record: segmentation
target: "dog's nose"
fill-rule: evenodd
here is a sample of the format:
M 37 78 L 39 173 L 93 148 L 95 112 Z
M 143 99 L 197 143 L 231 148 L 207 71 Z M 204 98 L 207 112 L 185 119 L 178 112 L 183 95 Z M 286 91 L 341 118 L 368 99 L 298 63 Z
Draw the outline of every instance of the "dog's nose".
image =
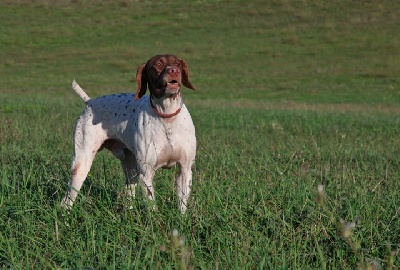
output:
M 175 77 L 179 75 L 180 71 L 178 68 L 169 68 L 167 71 L 169 75 Z

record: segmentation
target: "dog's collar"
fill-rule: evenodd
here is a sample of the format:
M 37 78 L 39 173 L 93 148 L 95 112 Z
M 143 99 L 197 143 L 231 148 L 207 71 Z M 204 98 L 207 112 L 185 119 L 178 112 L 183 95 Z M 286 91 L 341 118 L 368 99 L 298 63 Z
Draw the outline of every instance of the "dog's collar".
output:
M 154 105 L 152 101 L 152 97 L 150 95 L 150 99 L 149 97 L 151 107 L 155 113 L 159 116 L 163 118 L 170 118 L 179 114 L 183 106 L 183 100 L 181 97 L 181 104 L 177 111 L 174 111 L 176 112 L 170 114 L 166 114 L 159 112 L 155 106 Z M 179 95 L 181 94 L 179 93 L 178 93 Z

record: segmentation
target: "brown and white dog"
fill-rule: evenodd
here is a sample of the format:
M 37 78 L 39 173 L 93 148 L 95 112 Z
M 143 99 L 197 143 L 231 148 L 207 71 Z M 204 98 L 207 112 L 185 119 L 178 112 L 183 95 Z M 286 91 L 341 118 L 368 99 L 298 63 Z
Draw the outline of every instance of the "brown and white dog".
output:
M 181 90 L 182 86 L 195 90 L 189 81 L 189 70 L 186 62 L 173 55 L 156 55 L 138 68 L 136 78 L 138 85 L 138 89 L 135 95 L 129 93 L 108 95 L 91 99 L 74 80 L 72 84 L 73 90 L 86 102 L 86 107 L 76 123 L 74 139 L 74 154 L 72 162 L 71 177 L 66 194 L 61 203 L 63 207 L 70 209 L 88 173 L 97 152 L 104 148 L 110 150 L 121 162 L 126 179 L 127 195 L 134 196 L 136 187 L 138 183 L 142 184 L 145 192 L 150 200 L 154 201 L 155 197 L 153 183 L 153 178 L 157 169 L 170 167 L 178 164 L 180 171 L 176 178 L 176 190 L 179 197 L 180 212 L 185 213 L 192 183 L 192 166 L 195 160 L 196 148 L 195 128 L 190 115 L 182 99 Z M 147 88 L 151 91 L 149 96 L 145 95 Z

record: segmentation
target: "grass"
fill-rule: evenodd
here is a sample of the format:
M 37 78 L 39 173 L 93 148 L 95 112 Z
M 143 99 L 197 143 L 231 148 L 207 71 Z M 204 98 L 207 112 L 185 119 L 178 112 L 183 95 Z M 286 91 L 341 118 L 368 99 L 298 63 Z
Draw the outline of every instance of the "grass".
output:
M 375 267 L 397 269 L 400 265 L 398 253 L 400 242 L 399 166 L 400 86 L 398 23 L 400 6 L 396 1 L 349 3 L 337 0 L 328 3 L 301 1 L 232 1 L 167 1 L 162 5 L 146 1 L 36 1 L 17 0 L 0 3 L 0 172 L 0 268 L 53 268 L 192 269 L 349 269 Z M 137 90 L 133 78 L 137 66 L 153 55 L 165 52 L 175 53 L 188 62 L 196 92 L 185 90 L 184 97 L 195 123 L 198 146 L 192 195 L 187 215 L 180 216 L 174 192 L 175 168 L 157 173 L 155 182 L 158 212 L 149 211 L 140 195 L 131 211 L 123 210 L 119 194 L 123 189 L 123 176 L 118 163 L 109 153 L 100 152 L 72 212 L 67 217 L 58 206 L 69 178 L 74 122 L 84 105 L 69 87 L 74 77 L 92 96 Z

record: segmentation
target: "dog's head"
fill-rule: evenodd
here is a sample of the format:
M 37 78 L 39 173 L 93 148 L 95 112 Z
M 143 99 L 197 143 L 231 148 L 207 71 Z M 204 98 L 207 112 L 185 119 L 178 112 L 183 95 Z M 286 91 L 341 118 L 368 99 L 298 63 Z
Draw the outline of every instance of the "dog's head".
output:
M 135 100 L 139 99 L 145 94 L 148 87 L 152 96 L 159 98 L 166 95 L 171 96 L 179 93 L 181 86 L 182 85 L 193 90 L 195 90 L 191 83 L 189 81 L 189 70 L 186 62 L 173 55 L 167 55 L 157 55 L 153 57 L 145 63 L 140 66 L 137 71 L 136 78 L 138 85 L 138 89 L 135 96 Z

